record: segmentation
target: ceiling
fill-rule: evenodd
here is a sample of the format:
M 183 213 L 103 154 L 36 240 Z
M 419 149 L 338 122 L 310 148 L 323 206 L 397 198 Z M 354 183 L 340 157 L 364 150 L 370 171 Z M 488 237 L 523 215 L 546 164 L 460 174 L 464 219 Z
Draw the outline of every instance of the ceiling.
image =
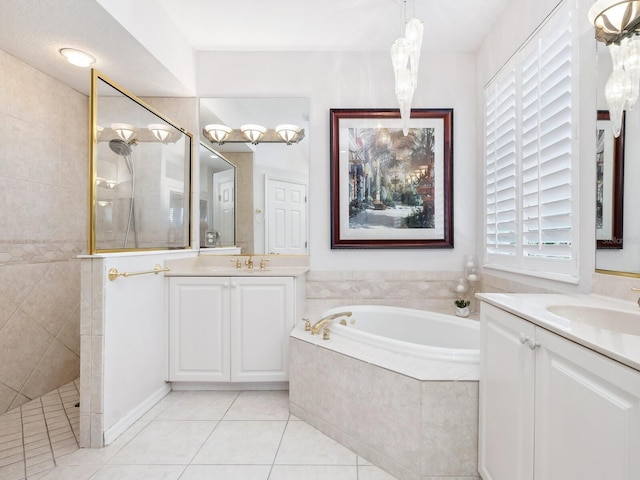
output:
M 400 36 L 404 3 L 399 0 L 252 0 L 224 1 L 220 0 L 81 0 L 3 0 L 0 18 L 0 48 L 79 91 L 89 94 L 89 71 L 67 64 L 58 52 L 60 48 L 70 46 L 90 52 L 99 60 L 94 67 L 121 84 L 126 78 L 126 88 L 140 96 L 170 96 L 197 95 L 194 85 L 188 85 L 197 67 L 195 60 L 197 51 L 389 51 L 392 42 Z M 423 50 L 474 52 L 510 0 L 406 0 L 406 18 L 415 16 L 425 23 Z M 185 54 L 190 63 L 175 62 L 176 52 Z

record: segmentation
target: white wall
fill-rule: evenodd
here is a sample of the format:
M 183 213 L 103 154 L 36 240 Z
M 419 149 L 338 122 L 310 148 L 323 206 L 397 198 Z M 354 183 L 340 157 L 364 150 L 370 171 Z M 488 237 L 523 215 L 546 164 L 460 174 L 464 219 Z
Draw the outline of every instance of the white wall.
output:
M 463 254 L 475 251 L 476 217 L 472 208 L 476 198 L 476 169 L 481 159 L 476 153 L 475 55 L 470 54 L 442 55 L 434 52 L 422 51 L 419 83 L 413 102 L 413 108 L 454 108 L 454 249 L 368 250 L 330 250 L 330 186 L 329 109 L 334 108 L 396 108 L 393 73 L 389 53 L 325 53 L 202 52 L 197 55 L 197 93 L 199 97 L 227 96 L 260 97 L 308 97 L 310 101 L 310 125 L 308 135 L 310 150 L 310 266 L 314 271 L 359 270 L 456 270 L 461 268 Z

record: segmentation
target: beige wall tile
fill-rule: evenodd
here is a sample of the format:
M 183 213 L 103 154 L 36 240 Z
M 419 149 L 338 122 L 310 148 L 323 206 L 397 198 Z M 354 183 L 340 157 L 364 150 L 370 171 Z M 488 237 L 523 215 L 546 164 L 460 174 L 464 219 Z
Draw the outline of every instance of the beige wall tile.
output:
M 55 390 L 59 386 L 59 382 L 66 383 L 73 381 L 78 376 L 80 359 L 78 355 L 73 352 L 57 340 L 54 340 L 38 365 L 21 391 L 26 397 L 35 398 L 42 395 L 43 390 L 47 392 Z M 55 378 L 50 375 L 51 370 L 57 372 Z

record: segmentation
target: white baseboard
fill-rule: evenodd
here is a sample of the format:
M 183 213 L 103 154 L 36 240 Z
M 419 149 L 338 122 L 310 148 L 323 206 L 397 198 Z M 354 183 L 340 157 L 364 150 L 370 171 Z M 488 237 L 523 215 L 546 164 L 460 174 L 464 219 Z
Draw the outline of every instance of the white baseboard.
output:
M 111 444 L 115 440 L 154 406 L 164 397 L 171 392 L 171 387 L 169 383 L 165 383 L 162 387 L 137 406 L 124 417 L 112 426 L 105 430 L 104 435 L 104 446 Z

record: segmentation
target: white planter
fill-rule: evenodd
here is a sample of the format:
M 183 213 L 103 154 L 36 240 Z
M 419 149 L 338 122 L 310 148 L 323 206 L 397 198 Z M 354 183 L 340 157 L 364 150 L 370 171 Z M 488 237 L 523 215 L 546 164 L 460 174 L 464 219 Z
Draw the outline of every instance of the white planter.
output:
M 468 305 L 467 307 L 461 307 L 463 308 L 457 307 L 456 308 L 456 315 L 460 317 L 468 317 L 470 313 Z

